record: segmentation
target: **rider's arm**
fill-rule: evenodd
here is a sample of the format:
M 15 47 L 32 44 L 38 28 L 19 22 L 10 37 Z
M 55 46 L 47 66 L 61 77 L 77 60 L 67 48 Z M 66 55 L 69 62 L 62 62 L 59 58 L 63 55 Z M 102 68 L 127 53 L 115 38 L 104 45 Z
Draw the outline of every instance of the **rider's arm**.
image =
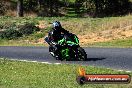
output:
M 62 28 L 61 32 L 65 34 L 69 34 L 69 31 L 68 31 L 63 28 Z
M 55 39 L 53 38 L 54 30 L 53 29 L 49 31 L 48 36 L 50 41 L 53 41 Z
M 55 40 L 56 42 L 56 39 L 55 34 L 56 36 L 56 34 L 54 29 L 52 27 L 52 30 L 50 30 L 49 34 L 48 34 L 50 42 L 53 44 L 56 44 Z

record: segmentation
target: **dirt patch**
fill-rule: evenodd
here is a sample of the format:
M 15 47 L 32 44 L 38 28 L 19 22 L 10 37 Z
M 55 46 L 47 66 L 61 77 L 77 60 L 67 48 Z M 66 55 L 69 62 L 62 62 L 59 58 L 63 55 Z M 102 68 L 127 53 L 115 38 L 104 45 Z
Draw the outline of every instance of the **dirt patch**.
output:
M 80 45 L 91 44 L 97 42 L 104 42 L 113 40 L 118 39 L 124 39 L 132 37 L 132 25 L 130 26 L 128 26 L 123 28 L 113 29 L 115 30 L 111 29 L 107 30 L 96 33 L 90 33 L 86 35 L 78 35 L 78 37 L 80 41 Z
M 42 29 L 44 29 L 48 27 L 50 25 L 45 21 L 39 21 L 39 24 L 37 25 L 36 26 Z

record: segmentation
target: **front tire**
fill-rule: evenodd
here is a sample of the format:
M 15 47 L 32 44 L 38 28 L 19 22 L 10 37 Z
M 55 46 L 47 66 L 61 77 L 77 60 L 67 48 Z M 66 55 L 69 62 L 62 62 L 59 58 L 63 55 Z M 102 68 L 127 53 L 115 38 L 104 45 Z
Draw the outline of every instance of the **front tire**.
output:
M 57 60 L 61 60 L 62 61 L 63 60 L 60 54 L 59 53 L 58 51 L 57 53 L 57 47 L 55 46 L 49 46 L 49 53 Z
M 49 46 L 49 53 L 54 57 L 55 57 L 55 53 L 54 55 L 55 50 L 53 46 Z

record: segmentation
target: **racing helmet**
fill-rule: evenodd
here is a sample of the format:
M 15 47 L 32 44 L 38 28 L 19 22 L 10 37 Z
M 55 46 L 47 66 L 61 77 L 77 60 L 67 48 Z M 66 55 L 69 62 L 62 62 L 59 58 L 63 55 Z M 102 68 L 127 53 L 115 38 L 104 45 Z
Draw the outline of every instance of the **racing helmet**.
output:
M 55 21 L 54 23 L 53 21 L 53 27 L 56 29 L 62 28 L 62 27 L 59 21 Z

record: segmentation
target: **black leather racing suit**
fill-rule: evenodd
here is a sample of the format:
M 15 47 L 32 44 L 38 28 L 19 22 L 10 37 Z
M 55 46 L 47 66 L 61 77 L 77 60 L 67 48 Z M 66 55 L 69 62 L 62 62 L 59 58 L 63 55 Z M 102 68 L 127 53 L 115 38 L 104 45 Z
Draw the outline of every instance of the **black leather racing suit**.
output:
M 62 39 L 61 33 L 62 35 L 62 33 L 65 34 L 69 34 L 69 31 L 65 30 L 64 28 L 60 28 L 58 29 L 52 28 L 52 30 L 50 30 L 48 36 L 49 36 L 49 40 L 56 43 L 60 40 Z
M 51 52 L 54 52 L 55 56 L 56 54 L 56 59 L 60 59 L 61 60 L 60 56 L 61 58 L 61 56 L 62 55 L 58 54 L 58 52 L 61 48 L 59 44 L 58 45 L 58 41 L 62 39 L 64 37 L 61 36 L 62 32 L 63 34 L 67 34 L 68 36 L 69 32 L 70 31 L 68 31 L 63 28 L 58 29 L 52 28 L 52 30 L 50 30 L 48 35 L 49 39 L 48 39 L 50 43 L 50 48 L 54 48 L 55 49 Z M 53 44 L 54 43 L 56 44 Z

